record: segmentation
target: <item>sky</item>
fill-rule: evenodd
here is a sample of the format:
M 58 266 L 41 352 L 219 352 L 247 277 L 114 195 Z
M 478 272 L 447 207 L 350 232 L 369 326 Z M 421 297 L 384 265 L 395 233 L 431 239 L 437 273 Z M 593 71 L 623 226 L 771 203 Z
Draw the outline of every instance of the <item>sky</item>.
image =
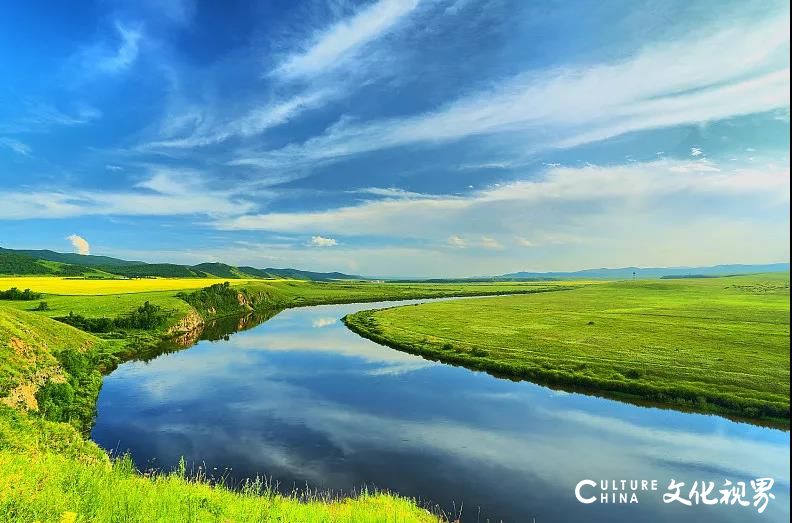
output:
M 98 254 L 138 260 L 195 264 L 207 261 L 384 276 L 454 277 L 621 266 L 686 266 L 789 261 L 790 20 L 788 1 L 699 1 L 345 0 L 274 1 L 100 0 L 93 2 L 8 2 L 0 9 L 0 246 Z

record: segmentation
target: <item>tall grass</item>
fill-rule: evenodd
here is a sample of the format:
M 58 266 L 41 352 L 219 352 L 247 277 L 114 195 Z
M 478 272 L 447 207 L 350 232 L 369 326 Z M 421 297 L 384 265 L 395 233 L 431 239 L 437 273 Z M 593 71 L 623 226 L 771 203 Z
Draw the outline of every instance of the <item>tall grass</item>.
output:
M 237 491 L 211 485 L 203 477 L 190 478 L 183 472 L 138 474 L 131 459 L 124 457 L 110 463 L 94 463 L 69 459 L 61 455 L 47 452 L 29 455 L 0 451 L 0 520 L 19 522 L 55 522 L 64 520 L 78 522 L 235 522 L 423 522 L 438 521 L 434 516 L 407 500 L 385 494 L 364 492 L 356 498 L 330 499 L 319 497 L 298 498 L 279 494 L 261 480 L 250 481 Z

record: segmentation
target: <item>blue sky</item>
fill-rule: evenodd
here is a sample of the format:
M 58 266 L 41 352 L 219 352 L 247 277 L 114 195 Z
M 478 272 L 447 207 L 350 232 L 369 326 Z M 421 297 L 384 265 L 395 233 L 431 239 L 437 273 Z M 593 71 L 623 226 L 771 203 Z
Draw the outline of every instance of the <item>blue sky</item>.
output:
M 13 2 L 0 9 L 0 245 L 13 248 L 89 249 L 91 253 L 154 261 L 193 263 L 209 261 L 393 276 L 470 276 L 525 270 L 565 270 L 605 266 L 666 266 L 789 261 L 789 6 L 782 1 L 621 1 L 423 0 L 222 2 L 101 0 L 96 2 Z

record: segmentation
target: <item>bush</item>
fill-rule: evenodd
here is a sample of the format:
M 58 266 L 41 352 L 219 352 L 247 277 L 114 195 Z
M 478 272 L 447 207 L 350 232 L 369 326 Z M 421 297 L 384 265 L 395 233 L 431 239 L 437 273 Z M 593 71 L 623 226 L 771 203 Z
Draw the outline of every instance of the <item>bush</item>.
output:
M 41 293 L 34 292 L 29 289 L 22 291 L 15 287 L 13 287 L 5 291 L 0 291 L 0 299 L 15 300 L 22 301 L 26 301 L 40 299 L 42 295 Z
M 145 330 L 156 329 L 165 323 L 167 316 L 161 307 L 146 301 L 144 304 L 130 314 L 113 319 L 104 317 L 98 318 L 88 318 L 70 311 L 69 316 L 54 318 L 57 320 L 75 327 L 86 332 L 99 333 L 106 333 L 118 329 L 140 329 Z
M 34 310 L 37 311 L 45 311 L 49 310 L 49 307 L 47 302 L 42 300 Z

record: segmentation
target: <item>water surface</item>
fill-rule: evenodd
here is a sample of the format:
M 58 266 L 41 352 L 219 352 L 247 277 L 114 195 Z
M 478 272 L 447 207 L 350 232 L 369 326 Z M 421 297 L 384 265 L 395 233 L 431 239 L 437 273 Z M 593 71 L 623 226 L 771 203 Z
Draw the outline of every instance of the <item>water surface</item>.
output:
M 165 354 L 147 362 L 126 362 L 103 381 L 92 439 L 113 452 L 129 451 L 140 468 L 172 469 L 183 455 L 189 464 L 233 481 L 258 475 L 270 477 L 284 491 L 305 487 L 349 493 L 365 485 L 395 491 L 453 515 L 460 510 L 464 521 L 681 521 L 789 521 L 789 433 L 709 416 L 642 407 L 594 397 L 556 391 L 526 382 L 514 382 L 430 361 L 375 344 L 348 331 L 338 319 L 353 311 L 391 305 L 370 303 L 289 309 L 250 330 L 199 343 L 187 350 Z M 685 495 L 694 481 L 715 481 L 715 499 L 725 479 L 747 482 L 758 477 L 774 478 L 773 498 L 762 515 L 755 507 L 666 504 L 661 500 L 671 479 L 686 482 Z M 576 483 L 584 480 L 656 479 L 660 491 L 638 493 L 638 504 L 580 504 L 573 495 Z M 747 499 L 752 502 L 753 491 L 747 486 Z

